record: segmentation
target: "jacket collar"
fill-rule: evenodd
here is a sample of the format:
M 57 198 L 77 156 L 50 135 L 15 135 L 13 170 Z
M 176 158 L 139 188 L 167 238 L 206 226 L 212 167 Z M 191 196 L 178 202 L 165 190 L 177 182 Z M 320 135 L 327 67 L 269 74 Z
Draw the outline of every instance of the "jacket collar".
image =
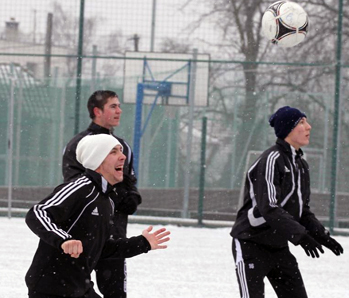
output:
M 282 147 L 282 148 L 286 153 L 287 154 L 291 157 L 299 158 L 303 156 L 303 152 L 301 148 L 297 150 L 284 140 L 279 138 L 276 140 L 276 144 Z
M 108 129 L 99 125 L 92 121 L 88 128 L 88 130 L 93 132 L 95 134 L 103 133 L 106 134 L 112 134 L 113 130 L 114 129 Z
M 115 186 L 110 185 L 104 177 L 100 174 L 92 170 L 88 169 L 86 169 L 85 172 L 86 176 L 88 176 L 96 185 L 100 191 L 101 191 L 106 194 L 107 194 L 112 191 L 113 191 L 114 187 Z

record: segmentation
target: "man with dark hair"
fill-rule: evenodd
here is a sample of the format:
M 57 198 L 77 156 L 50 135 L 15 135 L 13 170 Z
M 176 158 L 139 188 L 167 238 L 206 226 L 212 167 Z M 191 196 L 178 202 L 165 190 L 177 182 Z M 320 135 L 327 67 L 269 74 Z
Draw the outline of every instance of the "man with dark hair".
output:
M 107 90 L 98 90 L 93 93 L 88 100 L 87 106 L 90 117 L 92 121 L 88 128 L 75 136 L 68 143 L 63 154 L 62 166 L 64 181 L 67 182 L 83 174 L 85 169 L 81 163 L 76 158 L 76 148 L 79 141 L 86 135 L 103 134 L 108 134 L 113 136 L 123 145 L 123 152 L 126 157 L 125 163 L 123 168 L 124 180 L 116 185 L 116 191 L 118 195 L 114 198 L 119 201 L 114 203 L 119 207 L 115 209 L 114 220 L 114 227 L 112 236 L 116 239 L 126 237 L 128 219 L 128 215 L 132 214 L 137 210 L 137 206 L 141 203 L 141 197 L 136 186 L 136 178 L 133 169 L 133 154 L 129 145 L 121 138 L 113 134 L 113 128 L 119 125 L 122 112 L 118 96 L 115 92 Z M 104 298 L 122 298 L 126 297 L 126 261 L 123 259 L 113 258 L 111 259 L 100 259 L 96 267 L 96 276 L 98 288 L 104 296 Z
M 66 183 L 60 185 L 48 196 L 29 210 L 26 217 L 26 223 L 34 233 L 40 237 L 40 241 L 32 263 L 25 278 L 29 291 L 29 298 L 61 298 L 65 297 L 88 298 L 95 298 L 100 297 L 94 290 L 90 275 L 100 258 L 117 257 L 132 257 L 142 253 L 146 253 L 152 249 L 163 249 L 167 246 L 161 244 L 168 241 L 169 232 L 162 228 L 151 234 L 152 227 L 147 228 L 140 236 L 124 239 L 110 239 L 110 219 L 117 207 L 111 199 L 111 195 L 115 193 L 115 186 L 123 180 L 123 168 L 125 157 L 121 143 L 111 135 L 99 134 L 85 136 L 77 145 L 76 154 L 77 160 L 83 165 L 86 170 L 84 174 Z
M 308 256 L 319 257 L 319 253 L 324 253 L 322 245 L 330 249 L 334 254 L 339 255 L 343 253 L 343 249 L 339 243 L 329 235 L 329 233 L 310 210 L 310 186 L 309 167 L 307 163 L 302 157 L 303 153 L 301 147 L 309 144 L 309 140 L 311 127 L 305 114 L 299 110 L 288 106 L 284 106 L 276 111 L 270 118 L 269 123 L 274 129 L 277 137 L 276 144 L 263 152 L 250 168 L 246 175 L 244 198 L 243 205 L 238 212 L 236 220 L 231 232 L 233 239 L 232 248 L 240 290 L 241 297 L 248 298 L 264 298 L 264 277 L 268 278 L 278 297 L 289 298 L 308 298 L 296 259 L 291 253 L 288 246 L 288 241 L 303 248 Z

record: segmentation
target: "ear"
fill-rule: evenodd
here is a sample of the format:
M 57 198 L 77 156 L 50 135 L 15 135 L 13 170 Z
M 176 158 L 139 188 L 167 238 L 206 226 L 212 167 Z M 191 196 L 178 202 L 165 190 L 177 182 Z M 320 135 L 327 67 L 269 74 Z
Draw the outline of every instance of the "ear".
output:
M 94 107 L 93 110 L 95 116 L 97 117 L 101 115 L 102 114 L 102 110 L 100 108 L 96 107 Z

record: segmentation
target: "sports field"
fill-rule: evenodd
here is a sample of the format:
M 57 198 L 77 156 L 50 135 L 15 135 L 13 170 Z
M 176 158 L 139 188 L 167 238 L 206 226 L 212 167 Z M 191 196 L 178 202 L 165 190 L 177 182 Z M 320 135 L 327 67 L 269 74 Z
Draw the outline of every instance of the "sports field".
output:
M 231 238 L 229 234 L 230 228 L 207 228 L 181 227 L 173 225 L 167 225 L 172 234 L 168 249 L 161 251 L 152 251 L 146 254 L 128 260 L 128 298 L 208 298 L 239 297 L 237 284 L 231 252 Z M 0 237 L 1 241 L 0 250 L 0 298 L 19 298 L 26 297 L 27 291 L 24 281 L 25 274 L 29 266 L 39 240 L 29 229 L 26 225 L 23 218 L 9 218 L 0 217 Z M 349 237 L 339 236 L 335 238 L 344 246 L 344 254 L 338 258 L 328 250 L 318 259 L 308 258 L 302 248 L 290 246 L 298 260 L 308 292 L 309 298 L 349 297 L 348 275 L 349 255 Z M 130 224 L 128 231 L 129 236 L 137 235 L 148 226 L 141 224 Z M 277 297 L 266 280 L 266 298 L 272 298 Z

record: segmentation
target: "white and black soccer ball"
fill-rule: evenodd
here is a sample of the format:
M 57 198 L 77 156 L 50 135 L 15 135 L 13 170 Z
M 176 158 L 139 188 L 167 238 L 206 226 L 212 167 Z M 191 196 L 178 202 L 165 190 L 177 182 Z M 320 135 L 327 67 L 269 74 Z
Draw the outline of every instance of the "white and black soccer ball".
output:
M 284 47 L 292 47 L 298 44 L 304 40 L 306 36 L 308 28 L 308 16 L 304 9 L 298 3 L 287 1 L 277 1 L 269 6 L 265 12 L 262 19 L 262 30 L 265 36 L 274 44 Z

